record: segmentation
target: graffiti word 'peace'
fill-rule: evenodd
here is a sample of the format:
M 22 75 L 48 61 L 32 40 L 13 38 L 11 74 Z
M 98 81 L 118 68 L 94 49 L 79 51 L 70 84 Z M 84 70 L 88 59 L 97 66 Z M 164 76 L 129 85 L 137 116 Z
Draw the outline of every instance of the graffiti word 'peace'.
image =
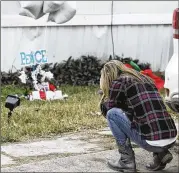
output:
M 45 56 L 46 54 L 46 50 L 39 50 L 35 52 L 31 52 L 30 54 L 25 54 L 27 53 L 23 52 L 20 53 L 21 57 L 21 65 L 29 65 L 38 64 L 47 63 L 48 61 L 47 57 Z

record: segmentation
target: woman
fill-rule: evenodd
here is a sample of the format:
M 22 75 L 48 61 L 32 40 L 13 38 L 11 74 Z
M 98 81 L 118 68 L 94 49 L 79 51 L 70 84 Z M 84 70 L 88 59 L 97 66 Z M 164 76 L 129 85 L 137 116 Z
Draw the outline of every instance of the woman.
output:
M 128 68 L 121 62 L 117 60 L 112 60 L 106 63 L 101 71 L 100 85 L 103 95 L 100 104 L 102 113 L 107 119 L 108 124 L 110 128 L 118 146 L 118 150 L 121 155 L 121 158 L 115 162 L 108 162 L 109 167 L 115 170 L 124 170 L 126 169 L 132 171 L 136 171 L 135 157 L 134 152 L 131 146 L 130 141 L 131 140 L 146 150 L 153 153 L 153 162 L 147 165 L 146 168 L 153 171 L 160 170 L 164 169 L 167 163 L 169 163 L 173 158 L 171 154 L 168 149 L 172 147 L 176 140 L 177 136 L 177 132 L 175 124 L 172 118 L 167 111 L 162 99 L 159 93 L 152 80 L 148 77 L 135 70 Z

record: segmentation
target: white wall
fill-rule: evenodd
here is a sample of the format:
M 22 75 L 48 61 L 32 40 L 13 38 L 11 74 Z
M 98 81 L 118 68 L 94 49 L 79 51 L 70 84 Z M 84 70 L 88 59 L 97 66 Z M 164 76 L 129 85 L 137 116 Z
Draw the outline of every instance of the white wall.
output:
M 113 1 L 114 3 L 114 14 L 118 14 L 133 13 L 159 13 L 171 13 L 171 9 L 172 10 L 177 7 L 178 7 L 178 1 Z M 77 14 L 103 14 L 110 14 L 111 12 L 111 1 L 77 1 Z M 20 7 L 20 5 L 18 1 L 1 1 L 1 14 L 18 14 L 18 11 Z
M 111 25 L 111 7 L 112 1 L 77 1 L 77 13 L 75 17 L 67 23 L 60 25 L 56 25 L 55 23 L 49 22 L 47 24 L 46 20 L 48 16 L 45 16 L 40 19 L 36 20 L 18 15 L 19 9 L 20 9 L 20 5 L 18 1 L 2 1 L 1 7 L 2 21 L 2 27 L 6 27 L 11 26 L 11 27 L 24 26 L 42 26 L 51 25 L 55 26 L 70 25 Z M 114 10 L 113 11 L 114 16 L 113 23 L 114 25 L 125 24 L 171 24 L 172 20 L 172 13 L 174 9 L 178 6 L 178 1 L 113 1 Z
M 113 1 L 114 3 L 114 14 L 120 14 L 135 13 L 139 13 L 146 14 L 151 13 L 149 14 L 155 13 L 159 14 L 160 13 L 164 14 L 165 13 L 171 13 L 172 10 L 178 7 L 178 1 Z M 77 8 L 78 10 L 77 14 L 110 14 L 111 12 L 111 1 L 78 1 L 77 4 Z
M 21 68 L 21 51 L 27 54 L 41 50 L 46 50 L 49 62 L 59 62 L 68 58 L 69 56 L 78 57 L 82 55 L 94 55 L 99 57 L 102 59 L 108 58 L 112 51 L 110 23 L 111 23 L 111 1 L 77 1 L 77 15 L 70 21 L 62 25 L 58 25 L 51 22 L 47 23 L 46 20 L 47 15 L 43 19 L 36 20 L 18 15 L 18 11 L 20 7 L 17 1 L 3 1 L 1 5 L 1 14 L 2 12 L 1 27 L 1 67 L 2 71 L 6 71 L 12 68 L 12 64 L 17 68 Z M 125 57 L 129 56 L 140 59 L 142 61 L 151 63 L 153 70 L 164 70 L 169 59 L 172 53 L 172 26 L 171 28 L 173 10 L 177 7 L 178 1 L 131 1 L 114 1 L 114 24 L 113 29 L 115 48 L 115 53 L 118 55 L 124 54 Z

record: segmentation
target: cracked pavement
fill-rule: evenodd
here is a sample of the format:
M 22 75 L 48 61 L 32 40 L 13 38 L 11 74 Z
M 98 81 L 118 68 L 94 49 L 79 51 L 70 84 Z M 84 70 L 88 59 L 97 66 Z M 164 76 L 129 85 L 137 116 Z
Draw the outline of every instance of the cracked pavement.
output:
M 100 131 L 93 131 L 65 134 L 55 137 L 51 139 L 43 139 L 35 140 L 30 142 L 26 142 L 7 144 L 3 144 L 1 147 L 1 172 L 115 172 L 109 168 L 108 169 L 107 162 L 109 160 L 115 160 L 119 158 L 119 154 L 116 147 L 115 141 L 110 132 L 108 128 L 106 128 Z M 135 145 L 133 145 L 136 156 L 137 169 L 141 172 L 149 172 L 145 169 L 145 165 L 152 160 L 152 154 L 140 148 Z M 178 161 L 179 160 L 178 143 L 171 151 L 174 157 L 171 163 L 166 166 L 165 170 L 160 172 L 179 172 L 179 168 Z

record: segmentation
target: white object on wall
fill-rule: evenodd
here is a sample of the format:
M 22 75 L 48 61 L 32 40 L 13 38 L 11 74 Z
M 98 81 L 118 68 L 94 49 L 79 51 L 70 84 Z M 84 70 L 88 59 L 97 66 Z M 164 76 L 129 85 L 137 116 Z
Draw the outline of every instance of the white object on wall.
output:
M 54 12 L 60 9 L 60 6 L 66 1 L 44 1 L 43 10 L 44 13 L 49 13 Z
M 19 14 L 23 16 L 26 16 L 34 18 L 34 19 L 38 19 L 44 15 L 44 14 L 49 13 L 48 21 L 52 21 L 58 24 L 64 23 L 68 21 L 73 18 L 76 13 L 76 1 L 37 1 L 20 1 L 21 7 Z
M 49 21 L 53 21 L 58 24 L 61 24 L 66 22 L 73 18 L 76 13 L 76 2 L 74 1 L 65 1 L 60 7 L 58 10 L 58 11 L 53 12 L 49 14 L 48 22 Z
M 44 15 L 43 10 L 43 5 L 44 1 L 20 1 L 21 8 L 19 14 L 23 16 L 26 16 L 31 17 L 35 19 L 37 19 L 43 16 Z

